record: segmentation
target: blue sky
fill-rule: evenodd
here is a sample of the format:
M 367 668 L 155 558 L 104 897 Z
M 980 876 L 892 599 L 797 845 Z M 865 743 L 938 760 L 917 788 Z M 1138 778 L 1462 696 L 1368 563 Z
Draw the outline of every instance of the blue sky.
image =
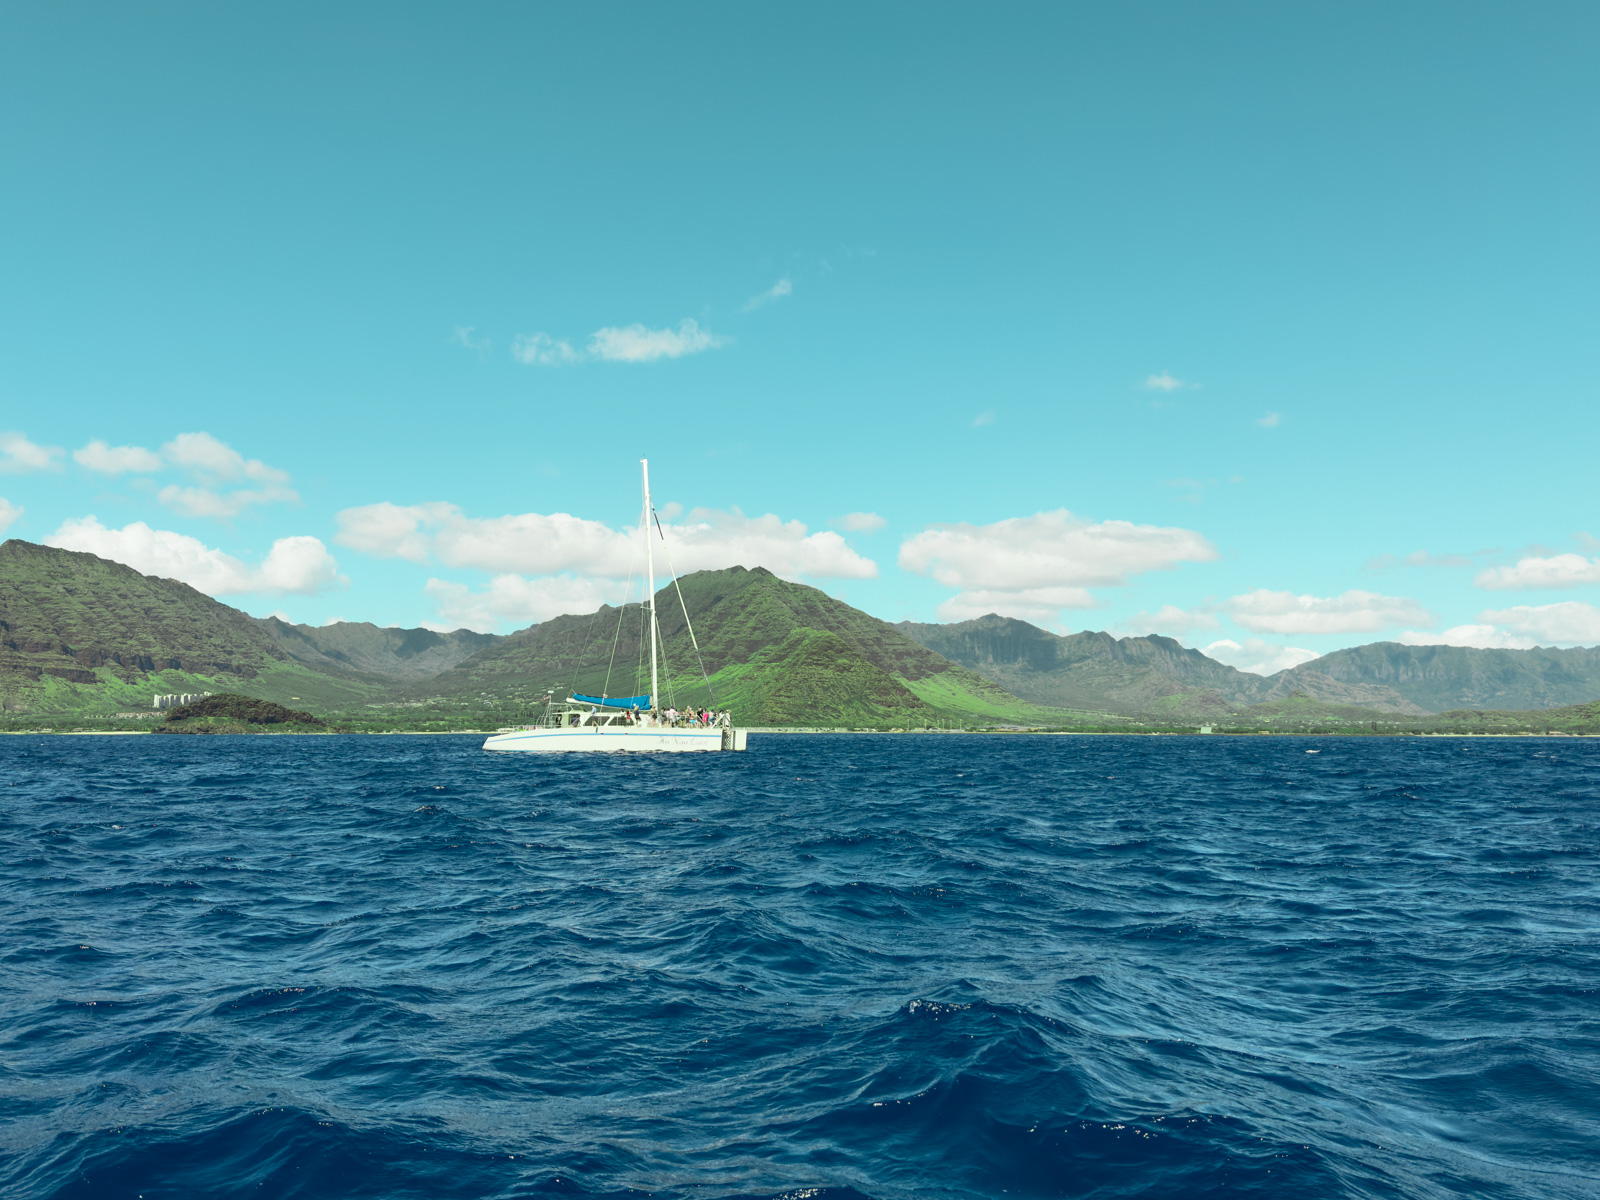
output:
M 1600 517 L 1596 511 L 1600 10 L 1591 4 L 1169 4 L 1114 5 L 270 5 L 12 6 L 0 17 L 0 216 L 0 514 L 12 536 L 87 549 L 190 582 L 256 614 L 503 629 L 622 596 L 641 454 L 672 517 L 680 567 L 767 564 L 887 619 L 954 620 L 995 608 L 1053 628 L 1169 633 L 1255 670 L 1378 638 L 1515 645 L 1600 643 Z

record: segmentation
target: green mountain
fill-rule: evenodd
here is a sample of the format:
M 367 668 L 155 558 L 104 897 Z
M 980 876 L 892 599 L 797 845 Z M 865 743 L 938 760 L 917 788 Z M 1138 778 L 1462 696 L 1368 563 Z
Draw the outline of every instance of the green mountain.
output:
M 368 623 L 340 622 L 320 627 L 287 623 L 275 617 L 257 619 L 287 656 L 308 666 L 335 673 L 352 671 L 396 679 L 417 680 L 441 673 L 473 655 L 502 641 L 502 636 L 459 629 L 445 634 L 425 629 L 384 628 Z
M 1483 709 L 1507 711 L 1530 711 L 1585 704 L 1600 697 L 1600 647 L 1577 648 L 1489 649 L 1442 646 L 1409 646 L 1388 641 L 1335 651 L 1271 678 L 1276 689 L 1307 687 L 1301 680 L 1314 674 L 1321 681 L 1389 689 L 1420 711 L 1439 713 L 1453 709 Z
M 902 680 L 873 664 L 856 644 L 834 632 L 802 627 L 793 629 L 780 644 L 760 650 L 746 663 L 724 667 L 705 685 L 684 687 L 685 698 L 692 704 L 709 706 L 713 692 L 718 706 L 728 708 L 747 724 L 796 725 L 844 723 L 873 726 L 923 726 L 938 720 L 942 714 L 911 691 Z
M 903 623 L 898 627 L 921 644 L 1003 686 L 1016 695 L 1039 704 L 1105 708 L 1115 712 L 1208 717 L 1297 697 L 1301 702 L 1419 716 L 1462 708 L 1527 711 L 1582 704 L 1600 697 L 1600 648 L 1510 650 L 1406 645 L 1384 642 L 1336 651 L 1295 668 L 1264 677 L 1236 670 L 1162 636 L 1115 638 L 1099 631 L 1057 636 L 1023 621 L 992 615 L 950 625 Z
M 1061 637 L 1017 619 L 992 615 L 949 625 L 903 622 L 896 627 L 918 643 L 1004 687 L 1017 696 L 1041 705 L 1144 713 L 1162 711 L 1204 717 L 1228 712 L 1260 680 L 1213 660 L 1166 637 L 1115 638 L 1106 633 L 1086 632 Z
M 893 727 L 951 723 L 1123 728 L 1211 723 L 1220 728 L 1356 727 L 1357 731 L 1526 731 L 1542 721 L 1569 731 L 1585 729 L 1600 691 L 1600 649 L 1479 650 L 1377 643 L 1334 653 L 1267 678 L 1241 672 L 1163 637 L 1115 638 L 1102 632 L 1058 636 L 1021 621 L 993 615 L 952 625 L 884 623 L 816 589 L 743 567 L 696 573 L 679 581 L 699 642 L 698 653 L 672 584 L 659 591 L 663 701 L 731 709 L 740 724 Z M 0 545 L 0 701 L 8 712 L 109 717 L 119 709 L 149 712 L 154 693 L 228 692 L 320 713 L 343 712 L 347 728 L 451 728 L 525 718 L 550 694 L 637 695 L 650 690 L 644 609 L 638 604 L 555 618 L 507 637 L 342 623 L 320 628 L 251 617 L 174 580 L 157 579 L 95 556 L 11 540 Z
M 8 710 L 38 712 L 151 708 L 153 694 L 228 690 L 272 700 L 298 699 L 321 705 L 346 704 L 379 690 L 373 683 L 350 672 L 338 676 L 297 663 L 255 619 L 175 580 L 154 578 L 92 554 L 49 548 L 14 539 L 0 544 L 0 698 Z
M 1116 638 L 1101 631 L 1059 636 L 1020 620 L 992 615 L 949 625 L 902 623 L 898 627 L 919 643 L 997 683 L 1019 697 L 1040 704 L 1189 719 L 1217 718 L 1243 705 L 1282 699 L 1297 691 L 1326 703 L 1408 713 L 1424 712 L 1390 687 L 1326 678 L 1306 669 L 1291 680 L 1244 673 L 1162 636 Z
M 656 593 L 661 632 L 662 696 L 670 704 L 710 704 L 730 708 L 744 724 L 880 725 L 940 721 L 1060 721 L 1065 714 L 1046 712 L 920 645 L 902 631 L 806 585 L 783 581 L 761 567 L 692 573 L 679 581 L 700 647 L 697 655 L 673 586 Z M 559 617 L 514 634 L 436 677 L 408 686 L 412 696 L 477 698 L 533 705 L 547 692 L 623 696 L 649 692 L 647 629 L 639 603 L 586 615 Z

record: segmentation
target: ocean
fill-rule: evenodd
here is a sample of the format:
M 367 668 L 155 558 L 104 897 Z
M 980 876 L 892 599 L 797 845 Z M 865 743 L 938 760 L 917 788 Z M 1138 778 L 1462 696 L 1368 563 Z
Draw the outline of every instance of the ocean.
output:
M 985 1197 L 1596 1197 L 1600 1176 L 1600 739 L 754 735 L 744 755 L 489 756 L 478 737 L 1 737 L 0 752 L 0 1193 L 8 1198 L 327 1197 L 784 1197 L 813 1200 Z

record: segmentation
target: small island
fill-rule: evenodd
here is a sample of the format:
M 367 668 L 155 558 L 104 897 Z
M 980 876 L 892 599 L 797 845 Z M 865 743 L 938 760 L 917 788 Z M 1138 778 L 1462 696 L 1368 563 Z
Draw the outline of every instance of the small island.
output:
M 165 721 L 152 732 L 159 734 L 213 734 L 326 732 L 327 723 L 308 712 L 290 709 L 278 704 L 233 693 L 223 693 L 203 697 L 169 710 Z

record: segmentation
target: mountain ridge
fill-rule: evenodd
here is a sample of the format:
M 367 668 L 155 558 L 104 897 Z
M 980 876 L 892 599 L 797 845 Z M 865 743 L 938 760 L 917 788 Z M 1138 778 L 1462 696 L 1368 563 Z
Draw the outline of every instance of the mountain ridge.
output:
M 1531 711 L 1583 704 L 1600 697 L 1600 648 L 1485 649 L 1378 642 L 1334 651 L 1304 664 L 1265 677 L 1237 670 L 1160 635 L 1117 638 L 1104 631 L 1057 635 L 1018 619 L 989 614 L 968 621 L 941 625 L 903 622 L 897 626 L 926 646 L 1011 690 L 1017 696 L 1040 703 L 1063 704 L 1080 695 L 1097 695 L 1116 711 L 1179 711 L 1198 716 L 1224 708 L 1278 702 L 1299 692 L 1322 703 L 1425 716 L 1460 709 Z
M 782 580 L 767 569 L 737 567 L 689 574 L 677 582 L 694 617 L 694 638 L 671 585 L 657 591 L 664 702 L 732 705 L 736 719 L 754 724 L 777 723 L 774 705 L 788 713 L 794 695 L 804 691 L 815 698 L 814 710 L 801 723 L 875 723 L 887 713 L 902 719 L 951 717 L 964 713 L 1007 711 L 1022 717 L 1039 717 L 1038 706 L 1020 701 L 999 686 L 917 643 L 897 628 L 805 584 Z M 411 685 L 412 695 L 509 695 L 531 701 L 548 690 L 629 696 L 650 691 L 645 665 L 648 643 L 641 604 L 635 602 L 582 615 L 567 614 L 521 630 L 434 678 Z M 825 689 L 780 686 L 771 676 L 776 662 L 813 671 L 832 660 L 856 683 L 855 701 L 843 695 L 828 702 Z M 879 676 L 892 680 L 906 695 L 883 689 Z M 797 630 L 811 635 L 791 644 Z M 848 655 L 831 639 L 850 646 Z M 917 698 L 919 686 L 932 698 Z
M 368 622 L 338 622 L 321 626 L 293 624 L 271 616 L 256 619 L 289 656 L 306 665 L 333 670 L 350 670 L 372 675 L 409 680 L 431 677 L 454 666 L 475 653 L 505 640 L 503 635 L 480 633 L 465 629 L 441 632 L 420 628 L 380 627 Z
M 1600 697 L 1600 648 L 1491 650 L 1378 642 L 1339 651 L 1268 677 L 1245 673 L 1162 636 L 1119 638 L 1094 630 L 1062 636 L 998 614 L 946 625 L 882 621 L 811 586 L 781 579 L 762 567 L 697 572 L 677 581 L 696 622 L 692 636 L 672 584 L 659 590 L 663 702 L 730 706 L 743 723 L 872 726 L 957 723 L 1108 727 L 1200 723 L 1295 699 L 1295 713 L 1354 708 L 1392 716 L 1475 711 L 1533 712 L 1588 704 Z M 639 602 L 553 618 L 507 635 L 387 628 L 352 621 L 317 627 L 248 615 L 175 580 L 156 578 L 98 556 L 11 540 L 0 545 L 0 699 L 8 711 L 73 712 L 148 707 L 153 693 L 225 690 L 326 711 L 385 710 L 369 720 L 409 720 L 396 710 L 431 706 L 436 722 L 467 711 L 518 719 L 550 693 L 633 695 L 649 690 L 644 610 Z

